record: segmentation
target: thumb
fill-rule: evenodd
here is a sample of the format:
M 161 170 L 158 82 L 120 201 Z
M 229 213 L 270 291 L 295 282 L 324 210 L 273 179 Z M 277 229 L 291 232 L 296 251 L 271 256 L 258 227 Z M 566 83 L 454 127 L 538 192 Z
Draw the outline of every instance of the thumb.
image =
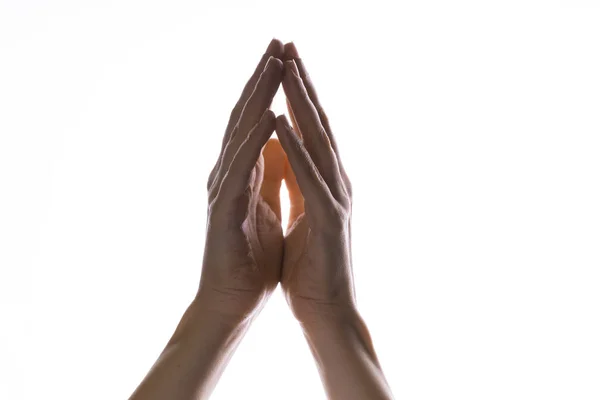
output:
M 280 194 L 281 184 L 284 177 L 285 166 L 287 159 L 278 139 L 269 139 L 264 147 L 262 153 L 264 160 L 264 166 L 263 179 L 260 191 L 261 196 L 272 210 L 281 222 L 281 215 Z

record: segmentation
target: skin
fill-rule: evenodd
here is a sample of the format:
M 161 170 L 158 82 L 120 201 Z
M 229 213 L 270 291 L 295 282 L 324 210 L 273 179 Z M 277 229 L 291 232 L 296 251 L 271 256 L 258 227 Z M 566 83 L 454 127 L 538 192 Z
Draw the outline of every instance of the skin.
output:
M 342 164 L 334 137 L 310 79 L 294 45 L 272 40 L 232 112 L 224 137 L 221 152 L 208 181 L 209 206 L 205 251 L 199 290 L 172 337 L 155 364 L 130 398 L 136 400 L 173 399 L 207 399 L 244 334 L 279 282 L 293 313 L 300 323 L 316 361 L 329 399 L 393 399 L 380 367 L 367 329 L 356 308 L 350 248 L 351 186 Z M 269 108 L 280 83 L 284 89 L 293 126 L 282 116 L 276 117 Z M 290 218 L 285 237 L 281 226 L 280 188 L 284 181 L 290 195 Z M 268 139 L 275 129 L 278 139 Z
M 283 44 L 274 39 L 261 59 L 232 112 L 223 140 L 221 152 L 208 180 L 208 210 L 206 239 L 201 278 L 198 292 L 169 342 L 152 368 L 130 398 L 134 400 L 195 399 L 207 399 L 244 334 L 280 280 L 283 244 L 283 236 L 280 219 L 260 193 L 272 178 L 264 170 L 271 170 L 270 160 L 266 162 L 260 152 L 274 129 L 275 115 L 268 109 L 281 82 L 283 70 L 282 64 Z
M 293 44 L 289 43 L 284 49 L 285 67 L 283 85 L 294 127 L 282 116 L 277 117 L 276 132 L 293 172 L 285 176 L 293 212 L 298 215 L 293 221 L 285 236 L 281 284 L 291 309 L 300 323 L 315 358 L 321 378 L 330 399 L 393 399 L 376 356 L 368 330 L 356 307 L 351 254 L 351 230 L 352 188 L 342 164 L 338 148 L 327 118 L 305 66 Z M 299 212 L 304 207 L 304 214 Z

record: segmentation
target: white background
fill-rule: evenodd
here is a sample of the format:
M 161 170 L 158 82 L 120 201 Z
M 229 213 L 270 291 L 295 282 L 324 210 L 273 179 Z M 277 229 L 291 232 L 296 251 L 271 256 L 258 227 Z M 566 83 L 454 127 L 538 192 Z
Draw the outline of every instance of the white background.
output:
M 341 146 L 342 155 L 355 188 L 354 255 L 359 307 L 371 331 L 384 370 L 397 399 L 600 399 L 600 8 L 592 1 L 407 1 L 327 4 L 270 2 L 238 4 L 195 1 L 0 1 L 0 399 L 126 399 L 162 350 L 198 286 L 203 246 L 206 201 L 205 182 L 216 156 L 231 107 L 272 36 L 295 41 L 317 86 Z M 323 391 L 309 349 L 278 290 L 239 347 L 214 393 L 213 399 L 324 399 Z M 280 94 L 273 110 L 284 112 Z

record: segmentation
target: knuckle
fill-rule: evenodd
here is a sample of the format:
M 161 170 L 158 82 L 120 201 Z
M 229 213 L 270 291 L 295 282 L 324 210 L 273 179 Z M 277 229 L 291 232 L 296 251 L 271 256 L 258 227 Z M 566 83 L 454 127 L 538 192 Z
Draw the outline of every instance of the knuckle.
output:
M 351 204 L 352 200 L 353 189 L 351 181 L 346 177 L 344 180 L 345 181 L 345 185 L 346 191 L 348 195 L 348 199 Z
M 233 119 L 238 117 L 241 112 L 242 104 L 241 105 L 239 101 L 232 109 L 230 112 L 230 120 L 234 120 Z
M 208 207 L 208 212 L 207 221 L 209 226 L 218 226 L 221 219 L 224 213 L 224 212 L 221 200 L 220 202 L 217 195 L 209 204 Z
M 323 124 L 324 125 L 329 122 L 326 114 L 324 108 L 320 105 L 322 104 L 318 104 L 316 107 L 317 112 Z
M 221 181 L 223 180 L 222 171 L 221 169 L 217 169 L 219 170 L 215 170 L 213 174 L 211 174 L 207 183 L 207 190 L 210 198 L 214 198 L 217 194 L 221 185 Z
M 248 207 L 250 199 L 250 195 L 248 191 L 245 191 L 240 194 L 227 199 L 221 194 L 217 195 L 213 201 L 209 204 L 208 211 L 208 216 L 207 220 L 209 227 L 218 229 L 223 228 L 230 229 L 228 228 L 239 227 L 246 217 L 248 213 Z
M 348 195 L 344 196 L 343 195 L 341 199 L 340 200 L 340 205 L 344 210 L 349 211 L 351 210 L 352 201 L 350 196 Z
M 206 186 L 208 192 L 209 191 L 210 193 L 212 186 L 213 188 L 214 184 L 216 176 L 216 166 L 211 172 L 209 175 Z
M 333 201 L 333 203 L 322 209 L 317 219 L 316 229 L 323 234 L 332 235 L 339 235 L 346 231 L 349 221 L 349 212 L 341 205 Z
M 319 124 L 319 126 L 317 130 L 317 137 L 322 141 L 326 143 L 331 146 L 330 140 L 329 139 L 328 134 L 326 130 L 322 124 Z

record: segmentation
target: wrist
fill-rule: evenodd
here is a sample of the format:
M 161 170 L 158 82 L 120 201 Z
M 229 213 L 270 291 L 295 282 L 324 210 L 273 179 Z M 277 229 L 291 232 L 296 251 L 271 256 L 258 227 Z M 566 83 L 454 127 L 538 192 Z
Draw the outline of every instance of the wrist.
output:
M 339 329 L 351 325 L 360 319 L 360 315 L 353 301 L 328 301 L 308 300 L 301 297 L 288 295 L 287 300 L 294 315 L 302 327 L 304 331 L 313 331 Z
M 234 327 L 241 325 L 247 324 L 255 318 L 263 307 L 273 290 L 265 290 L 253 292 L 247 291 L 228 291 L 220 289 L 215 289 L 210 286 L 201 283 L 200 288 L 193 302 L 196 313 L 202 316 L 214 318 Z
M 335 347 L 346 347 L 344 348 L 364 351 L 376 361 L 376 357 L 370 334 L 367 327 L 358 310 L 354 307 L 348 307 L 336 314 L 330 314 L 314 316 L 299 321 L 306 337 L 313 351 L 319 352 L 323 349 L 327 351 L 331 350 Z
M 228 361 L 247 330 L 249 323 L 239 323 L 209 309 L 205 308 L 194 299 L 184 314 L 173 335 L 163 351 L 146 379 L 131 398 L 140 399 L 173 399 L 194 398 L 208 398 Z
M 297 313 L 297 318 L 305 334 L 318 335 L 327 332 L 337 331 L 342 332 L 357 326 L 360 316 L 358 311 L 355 307 L 347 306 L 349 307 L 328 306 L 326 311 L 322 309 L 317 312 L 305 313 Z
M 224 313 L 205 304 L 197 298 L 195 298 L 185 312 L 169 343 L 184 342 L 199 342 L 203 341 L 214 346 L 219 346 L 227 342 L 229 338 L 234 337 L 243 332 L 249 326 L 250 321 L 231 314 Z

